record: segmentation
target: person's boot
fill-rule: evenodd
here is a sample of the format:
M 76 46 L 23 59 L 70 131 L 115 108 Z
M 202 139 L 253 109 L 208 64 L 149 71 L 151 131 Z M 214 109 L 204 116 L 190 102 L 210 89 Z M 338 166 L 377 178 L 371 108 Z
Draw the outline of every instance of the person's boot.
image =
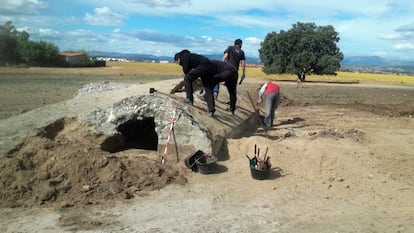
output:
M 231 112 L 232 115 L 235 115 L 235 109 L 229 108 L 225 109 L 230 112 Z
M 185 103 L 193 105 L 193 99 L 191 99 L 187 97 L 184 99 L 184 101 Z
M 215 109 L 214 109 L 210 111 L 208 111 L 208 116 L 210 117 L 214 117 L 214 115 Z

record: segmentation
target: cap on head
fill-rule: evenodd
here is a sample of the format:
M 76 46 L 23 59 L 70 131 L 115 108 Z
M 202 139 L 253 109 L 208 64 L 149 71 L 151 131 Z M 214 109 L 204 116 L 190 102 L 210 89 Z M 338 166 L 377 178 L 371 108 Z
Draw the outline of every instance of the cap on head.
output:
M 190 53 L 190 51 L 186 49 L 183 50 L 175 54 L 174 59 L 176 61 L 179 59 L 181 59 L 181 56 L 186 53 Z

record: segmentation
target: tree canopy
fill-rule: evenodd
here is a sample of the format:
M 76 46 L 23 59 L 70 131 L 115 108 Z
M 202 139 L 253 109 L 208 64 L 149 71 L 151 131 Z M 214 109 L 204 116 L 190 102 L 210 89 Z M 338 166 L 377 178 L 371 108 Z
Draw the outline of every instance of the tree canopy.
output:
M 302 23 L 298 22 L 291 27 L 287 32 L 282 30 L 278 33 L 274 32 L 268 33 L 259 50 L 260 57 L 264 64 L 263 71 L 268 74 L 279 74 L 286 73 L 295 74 L 300 78 L 304 79 L 306 74 L 334 74 L 340 67 L 340 61 L 344 58 L 337 45 L 340 39 L 333 26 L 317 26 L 313 23 Z
M 59 55 L 59 50 L 57 46 L 51 43 L 43 41 L 35 42 L 29 40 L 30 35 L 25 31 L 18 31 L 13 25 L 11 21 L 7 21 L 4 25 L 0 26 L 0 65 L 13 65 L 17 64 L 24 63 L 28 65 L 45 66 L 54 66 L 60 64 L 62 61 Z

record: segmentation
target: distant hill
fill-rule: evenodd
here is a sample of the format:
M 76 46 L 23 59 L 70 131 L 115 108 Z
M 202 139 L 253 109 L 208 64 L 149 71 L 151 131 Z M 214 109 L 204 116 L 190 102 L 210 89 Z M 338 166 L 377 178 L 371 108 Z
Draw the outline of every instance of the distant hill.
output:
M 346 66 L 414 66 L 414 60 L 410 61 L 394 60 L 384 58 L 377 56 L 352 56 L 346 57 L 346 55 L 341 63 L 341 65 Z
M 414 61 L 407 61 L 386 59 L 378 56 L 353 56 L 349 57 L 345 57 L 341 64 L 341 70 L 344 71 L 354 72 L 371 73 L 393 74 L 408 75 L 414 75 Z
M 92 51 L 88 52 L 88 53 L 90 57 L 97 57 L 118 58 L 122 58 L 131 60 L 144 61 L 153 61 L 153 60 L 158 62 L 161 61 L 173 61 L 173 56 L 157 56 L 145 54 L 140 54 L 118 53 L 114 52 Z M 203 55 L 210 59 L 214 59 L 221 60 L 223 56 L 222 54 L 207 54 L 209 55 L 201 54 Z M 247 57 L 246 60 L 247 63 L 253 63 L 257 64 L 261 62 L 259 58 L 255 58 Z
M 341 63 L 341 66 L 414 66 L 414 60 L 410 61 L 395 60 L 387 59 L 377 56 L 345 56 Z M 166 56 L 157 56 L 145 54 L 121 53 L 112 52 L 94 51 L 90 51 L 88 56 L 95 57 L 104 57 L 119 58 L 123 58 L 131 60 L 144 61 L 172 61 L 174 57 Z M 257 64 L 261 62 L 259 58 L 251 57 L 246 57 L 246 63 Z M 221 60 L 223 55 L 221 54 L 202 54 L 211 59 Z
M 163 60 L 172 61 L 173 59 L 172 57 L 162 56 L 157 56 L 145 54 L 122 53 L 111 52 L 97 51 L 96 51 L 90 51 L 88 53 L 90 57 L 98 57 L 117 58 L 122 58 L 132 60 L 143 61 L 141 60 L 149 61 L 156 60 L 154 61 L 159 61 Z

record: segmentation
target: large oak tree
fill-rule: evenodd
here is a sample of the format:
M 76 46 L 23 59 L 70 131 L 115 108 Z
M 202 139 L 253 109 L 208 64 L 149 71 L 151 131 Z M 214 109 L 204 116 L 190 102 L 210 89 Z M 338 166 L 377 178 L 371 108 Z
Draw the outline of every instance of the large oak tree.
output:
M 274 32 L 268 33 L 259 50 L 260 57 L 264 65 L 263 71 L 268 74 L 280 74 L 284 73 L 295 74 L 301 79 L 305 80 L 305 75 L 310 74 L 334 74 L 340 67 L 340 61 L 344 58 L 337 45 L 340 39 L 333 26 L 317 26 L 313 23 L 302 23 L 298 22 L 291 27 L 287 32 L 282 30 L 278 33 Z

